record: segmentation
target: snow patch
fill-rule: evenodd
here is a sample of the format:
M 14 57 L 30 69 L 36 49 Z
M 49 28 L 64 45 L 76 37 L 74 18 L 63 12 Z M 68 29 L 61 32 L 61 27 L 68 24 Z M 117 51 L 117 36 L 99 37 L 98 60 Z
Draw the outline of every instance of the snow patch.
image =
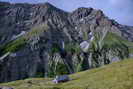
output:
M 90 40 L 91 41 L 93 41 L 94 37 L 93 35 Z
M 80 22 L 84 21 L 83 17 L 81 20 L 80 18 Z
M 80 43 L 80 48 L 85 52 L 87 52 L 90 45 L 87 41 L 82 41 L 84 42 Z
M 5 54 L 1 57 L 0 56 L 0 61 L 1 61 L 5 58 L 10 55 L 10 52 L 8 52 Z
M 11 53 L 10 56 L 12 57 L 16 57 L 18 55 L 15 53 Z
M 23 31 L 21 33 L 17 35 L 13 35 L 12 39 L 10 40 L 14 40 L 18 38 L 26 33 L 27 32 Z

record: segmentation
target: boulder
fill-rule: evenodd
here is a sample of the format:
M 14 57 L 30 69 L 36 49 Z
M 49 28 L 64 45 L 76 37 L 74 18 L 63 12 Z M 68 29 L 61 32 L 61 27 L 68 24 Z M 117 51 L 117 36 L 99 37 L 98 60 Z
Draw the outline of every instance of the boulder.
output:
M 69 76 L 67 75 L 63 75 L 59 76 L 56 76 L 54 80 L 52 81 L 57 84 L 57 83 L 66 82 L 70 80 Z
M 111 61 L 112 62 L 116 62 L 120 61 L 120 58 L 118 57 L 113 57 Z
M 132 58 L 133 58 L 133 54 L 129 54 L 129 57 Z
M 0 87 L 0 89 L 12 89 L 14 88 L 8 87 Z

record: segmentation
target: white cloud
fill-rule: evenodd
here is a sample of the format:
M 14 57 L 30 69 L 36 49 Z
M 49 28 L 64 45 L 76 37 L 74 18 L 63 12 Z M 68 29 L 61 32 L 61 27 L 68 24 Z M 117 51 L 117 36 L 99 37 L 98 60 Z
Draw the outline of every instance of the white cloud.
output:
M 111 4 L 116 5 L 122 3 L 123 5 L 124 0 L 109 0 Z M 127 1 L 128 1 L 129 0 L 127 0 Z

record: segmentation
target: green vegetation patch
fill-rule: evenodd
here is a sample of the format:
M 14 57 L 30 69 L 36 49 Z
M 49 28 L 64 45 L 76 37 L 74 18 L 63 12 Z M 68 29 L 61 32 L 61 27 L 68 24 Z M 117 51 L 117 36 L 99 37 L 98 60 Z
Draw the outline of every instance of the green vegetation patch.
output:
M 81 51 L 79 44 L 69 43 L 65 45 L 65 51 L 68 52 L 76 53 L 80 53 Z
M 26 39 L 22 38 L 20 38 L 18 39 L 13 41 L 7 44 L 2 47 L 1 46 L 1 50 L 2 54 L 9 52 L 15 52 L 19 50 L 25 46 L 26 44 Z
M 41 24 L 41 25 L 33 27 L 24 37 L 27 39 L 29 39 L 36 36 L 39 36 L 45 32 L 49 29 L 49 26 L 46 24 Z
M 51 50 L 52 54 L 60 52 L 60 48 L 58 44 L 53 44 L 53 46 Z
M 49 72 L 48 73 L 48 77 L 55 77 L 57 75 L 69 74 L 69 72 L 66 65 L 62 63 L 60 63 L 58 62 L 56 66 L 54 62 L 50 68 Z
M 112 32 L 108 33 L 108 37 L 107 35 L 106 39 L 104 39 L 104 42 L 109 45 L 111 46 L 112 45 L 115 43 L 117 43 L 119 45 L 123 44 L 129 48 L 129 53 L 133 53 L 133 42 L 131 42 L 119 36 L 114 33 L 110 33 Z
M 114 42 L 121 42 L 130 47 L 131 45 L 133 48 L 133 42 L 131 42 L 119 36 L 114 33 L 109 32 L 105 40 L 107 42 L 105 43 L 112 44 Z
M 17 39 L 10 42 L 5 45 L 0 47 L 0 51 L 1 53 L 0 54 L 2 55 L 8 52 L 15 52 L 19 50 L 25 46 L 28 42 L 29 39 L 33 37 L 38 36 L 48 29 L 48 26 L 45 24 L 44 24 L 34 27 L 28 32 L 24 35 L 18 38 Z

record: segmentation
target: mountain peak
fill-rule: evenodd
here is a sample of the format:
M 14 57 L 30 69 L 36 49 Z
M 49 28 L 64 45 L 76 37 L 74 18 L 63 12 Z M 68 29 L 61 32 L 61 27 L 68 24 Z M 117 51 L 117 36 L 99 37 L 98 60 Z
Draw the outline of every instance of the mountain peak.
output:
M 51 3 L 47 2 L 45 2 L 44 5 L 52 7 L 54 7 Z
M 7 2 L 0 1 L 0 6 L 7 5 L 9 5 L 11 3 Z
M 43 3 L 36 4 L 34 5 L 38 5 L 43 6 L 47 8 L 52 8 L 57 9 L 55 6 L 48 2 Z

